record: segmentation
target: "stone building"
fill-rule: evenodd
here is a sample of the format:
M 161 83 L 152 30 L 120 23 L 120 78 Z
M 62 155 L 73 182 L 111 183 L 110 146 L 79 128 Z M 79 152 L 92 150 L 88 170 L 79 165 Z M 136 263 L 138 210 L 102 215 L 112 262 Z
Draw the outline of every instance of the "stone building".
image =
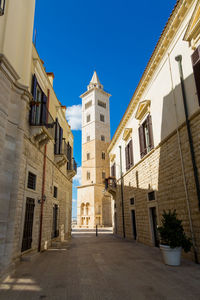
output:
M 73 156 L 73 136 L 65 117 L 65 108 L 58 100 L 53 89 L 53 73 L 46 73 L 44 66 L 32 42 L 35 1 L 20 0 L 18 1 L 6 1 L 5 11 L 0 17 L 0 167 L 0 275 L 4 274 L 9 271 L 20 257 L 30 252 L 37 252 L 49 247 L 53 239 L 62 240 L 70 236 L 71 228 L 72 182 L 72 178 L 75 174 L 76 166 Z
M 86 92 L 80 96 L 82 99 L 82 185 L 78 187 L 77 208 L 77 225 L 80 227 L 88 227 L 92 228 L 97 225 L 104 226 L 112 226 L 111 205 L 111 198 L 109 194 L 104 193 L 104 179 L 109 176 L 109 158 L 107 153 L 107 149 L 110 142 L 110 124 L 109 103 L 109 99 L 111 95 L 104 91 L 103 86 L 100 82 L 96 72 L 95 71 Z
M 108 150 L 110 158 L 111 177 L 106 179 L 106 188 L 112 195 L 115 202 L 115 234 L 143 243 L 154 246 L 159 246 L 157 230 L 157 224 L 160 224 L 163 210 L 176 209 L 179 217 L 183 220 L 183 224 L 187 235 L 191 237 L 194 247 L 188 256 L 200 262 L 200 193 L 199 189 L 200 157 L 199 137 L 200 117 L 200 1 L 180 0 L 176 5 L 165 27 L 122 119 L 112 139 Z M 184 110 L 184 99 L 186 103 Z

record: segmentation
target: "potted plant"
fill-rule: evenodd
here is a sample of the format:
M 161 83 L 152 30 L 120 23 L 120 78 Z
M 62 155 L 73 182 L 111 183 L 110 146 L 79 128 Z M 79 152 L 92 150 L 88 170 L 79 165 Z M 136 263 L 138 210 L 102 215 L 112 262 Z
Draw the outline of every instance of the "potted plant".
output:
M 161 220 L 162 226 L 158 226 L 158 231 L 160 235 L 160 248 L 163 255 L 163 257 L 165 264 L 173 266 L 177 266 L 180 265 L 181 253 L 182 248 L 185 252 L 189 252 L 192 246 L 191 239 L 187 237 L 186 237 L 182 224 L 182 220 L 177 219 L 177 215 L 176 210 L 167 212 L 164 210 L 162 217 L 162 222 Z

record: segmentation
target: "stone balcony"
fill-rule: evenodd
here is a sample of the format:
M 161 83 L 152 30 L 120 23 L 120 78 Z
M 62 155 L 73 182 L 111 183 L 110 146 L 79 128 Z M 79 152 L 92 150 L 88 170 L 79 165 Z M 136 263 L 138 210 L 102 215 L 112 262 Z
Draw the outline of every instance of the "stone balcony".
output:
M 73 160 L 68 160 L 67 165 L 67 176 L 70 180 L 71 179 L 77 174 L 77 164 L 74 158 L 71 159 Z
M 117 186 L 116 182 L 116 178 L 114 177 L 109 177 L 105 179 L 105 190 L 109 193 L 114 197 L 116 196 Z
M 30 114 L 29 121 L 30 129 L 30 133 L 32 141 L 38 145 L 40 147 L 46 145 L 49 141 L 54 139 L 54 121 L 51 115 L 46 107 L 41 105 L 42 104 L 37 104 L 33 101 L 31 104 Z
M 60 144 L 60 149 L 57 150 L 57 153 L 55 150 L 54 155 L 54 161 L 59 168 L 66 164 L 68 162 L 67 155 L 67 145 L 65 141 L 65 139 L 63 139 L 61 145 Z

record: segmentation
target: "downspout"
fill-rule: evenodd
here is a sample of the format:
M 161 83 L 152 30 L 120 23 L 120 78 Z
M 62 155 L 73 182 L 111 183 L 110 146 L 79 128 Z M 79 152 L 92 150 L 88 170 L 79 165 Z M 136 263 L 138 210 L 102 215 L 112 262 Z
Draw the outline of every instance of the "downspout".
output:
M 196 243 L 194 235 L 192 220 L 191 215 L 191 209 L 188 192 L 185 174 L 185 171 L 183 157 L 181 146 L 180 135 L 178 127 L 178 117 L 177 112 L 176 101 L 174 91 L 174 87 L 173 82 L 171 65 L 169 53 L 168 54 L 168 58 L 170 74 L 172 89 L 173 97 L 173 101 L 176 119 L 176 128 L 178 143 L 179 150 L 181 162 L 181 166 L 183 179 L 185 194 L 188 213 L 189 222 L 192 241 L 194 254 L 195 262 L 199 263 L 198 259 Z M 178 55 L 175 59 L 179 64 L 179 68 L 181 84 L 183 99 L 185 113 L 188 136 L 190 146 L 190 150 L 192 159 L 192 165 L 193 163 L 193 158 L 194 158 L 195 166 L 196 166 L 195 158 L 192 156 L 194 156 L 194 151 L 193 144 L 188 117 L 187 103 L 186 100 L 184 85 L 183 79 L 183 75 L 181 63 L 182 57 Z M 199 200 L 199 194 L 198 192 L 199 188 L 197 188 L 197 194 Z M 199 182 L 198 177 L 198 173 L 197 176 L 197 182 Z M 193 164 L 193 170 L 195 174 L 194 168 Z M 196 181 L 196 176 L 195 178 L 195 183 Z
M 123 183 L 122 168 L 122 162 L 121 149 L 121 145 L 119 146 L 120 152 L 120 169 L 121 185 L 121 191 L 122 207 L 122 219 L 123 231 L 123 235 L 124 239 L 126 236 L 125 231 L 125 227 L 124 212 L 124 203 L 123 188 Z
M 41 202 L 40 219 L 39 237 L 38 252 L 42 251 L 41 250 L 42 234 L 43 217 L 44 199 L 45 184 L 46 174 L 46 161 L 47 145 L 45 144 L 44 148 L 43 165 L 43 170 L 42 185 Z M 49 102 L 50 92 L 48 88 L 47 93 L 47 109 L 49 109 Z

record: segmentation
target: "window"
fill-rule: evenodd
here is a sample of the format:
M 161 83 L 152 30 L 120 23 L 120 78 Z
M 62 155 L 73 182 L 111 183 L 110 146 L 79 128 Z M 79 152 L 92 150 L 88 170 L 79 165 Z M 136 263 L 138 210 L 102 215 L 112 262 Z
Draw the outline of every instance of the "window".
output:
M 151 201 L 152 201 L 156 199 L 155 196 L 155 191 L 152 191 L 148 193 L 148 200 Z
M 152 125 L 151 115 L 148 115 L 146 119 L 143 123 L 139 128 L 139 134 L 140 148 L 140 152 L 141 158 L 145 156 L 149 151 L 154 148 L 153 138 Z
M 103 170 L 102 175 L 102 179 L 105 179 L 105 172 Z
M 67 143 L 67 160 L 68 158 L 67 165 L 67 170 L 72 170 L 72 148 L 70 144 L 69 143 L 68 141 Z
M 85 109 L 90 108 L 88 107 L 92 106 L 92 101 L 90 101 L 85 104 Z
M 199 104 L 200 106 L 200 45 L 194 52 L 192 55 L 192 60 L 194 76 L 196 85 L 197 93 Z
M 125 148 L 125 152 L 126 166 L 126 170 L 128 170 L 132 167 L 134 163 L 133 162 L 133 152 L 132 141 L 131 139 Z
M 102 159 L 105 160 L 105 152 L 102 152 Z
M 63 136 L 63 130 L 58 121 L 58 118 L 56 118 L 55 127 L 55 137 L 54 150 L 54 154 L 58 155 L 61 154 L 62 154 Z
M 58 188 L 55 186 L 54 185 L 53 196 L 55 198 L 57 198 Z
M 87 180 L 90 180 L 90 173 L 91 172 L 87 171 Z
M 100 121 L 105 122 L 105 118 L 103 114 L 100 114 Z
M 106 108 L 106 103 L 99 100 L 98 101 L 98 105 L 101 107 Z
M 101 141 L 105 141 L 105 136 L 103 135 L 101 135 Z
M 90 122 L 90 115 L 87 115 L 87 123 Z
M 87 136 L 87 142 L 91 141 L 90 140 L 90 136 Z
M 90 153 L 87 153 L 87 160 L 91 159 L 90 158 Z
M 130 205 L 134 205 L 135 204 L 135 200 L 133 196 L 131 199 L 130 197 Z
M 31 172 L 28 172 L 28 180 L 27 187 L 30 189 L 35 190 L 36 188 L 36 175 Z
M 114 163 L 111 167 L 111 177 L 116 177 L 116 164 Z

